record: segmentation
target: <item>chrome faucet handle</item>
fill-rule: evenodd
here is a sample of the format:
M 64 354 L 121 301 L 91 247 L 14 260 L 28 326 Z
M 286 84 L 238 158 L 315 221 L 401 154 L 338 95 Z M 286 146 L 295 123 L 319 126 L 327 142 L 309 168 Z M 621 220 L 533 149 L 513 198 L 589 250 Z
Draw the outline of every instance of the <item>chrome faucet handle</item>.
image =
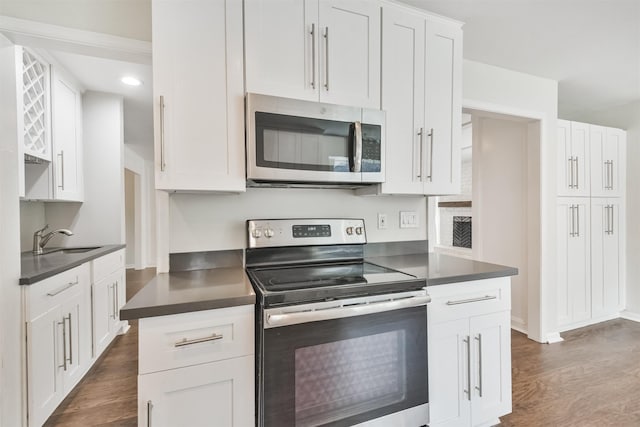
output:
M 35 235 L 40 235 L 49 228 L 49 224 L 47 224 L 41 229 L 37 230 L 34 234 Z

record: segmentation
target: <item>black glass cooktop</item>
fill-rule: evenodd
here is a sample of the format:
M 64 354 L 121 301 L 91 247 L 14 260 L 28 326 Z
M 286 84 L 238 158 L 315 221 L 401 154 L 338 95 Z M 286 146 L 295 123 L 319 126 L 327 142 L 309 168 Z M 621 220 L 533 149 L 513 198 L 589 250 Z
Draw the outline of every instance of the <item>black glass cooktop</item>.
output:
M 354 262 L 278 267 L 263 267 L 247 268 L 248 273 L 256 291 L 265 305 L 287 304 L 327 300 L 379 293 L 419 289 L 425 286 L 425 281 L 418 279 L 414 276 L 365 262 Z

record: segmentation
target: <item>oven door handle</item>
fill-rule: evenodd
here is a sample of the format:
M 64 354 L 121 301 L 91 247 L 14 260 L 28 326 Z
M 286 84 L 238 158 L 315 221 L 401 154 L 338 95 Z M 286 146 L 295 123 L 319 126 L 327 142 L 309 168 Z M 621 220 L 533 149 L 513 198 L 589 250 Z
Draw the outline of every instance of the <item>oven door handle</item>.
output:
M 378 302 L 367 303 L 365 302 L 358 304 L 326 309 L 307 311 L 293 312 L 278 314 L 267 314 L 265 328 L 278 327 L 311 322 L 335 319 L 378 313 L 395 310 L 421 306 L 426 306 L 431 300 L 430 295 L 424 296 L 416 296 Z

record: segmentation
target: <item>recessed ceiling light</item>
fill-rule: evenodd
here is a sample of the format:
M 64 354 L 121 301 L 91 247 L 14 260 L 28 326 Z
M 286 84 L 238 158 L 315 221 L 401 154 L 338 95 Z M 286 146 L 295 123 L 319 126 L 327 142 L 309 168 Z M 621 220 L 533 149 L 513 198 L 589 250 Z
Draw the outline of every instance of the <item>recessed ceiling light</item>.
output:
M 134 86 L 140 86 L 142 83 L 142 81 L 132 76 L 126 76 L 121 78 L 121 82 L 127 85 Z

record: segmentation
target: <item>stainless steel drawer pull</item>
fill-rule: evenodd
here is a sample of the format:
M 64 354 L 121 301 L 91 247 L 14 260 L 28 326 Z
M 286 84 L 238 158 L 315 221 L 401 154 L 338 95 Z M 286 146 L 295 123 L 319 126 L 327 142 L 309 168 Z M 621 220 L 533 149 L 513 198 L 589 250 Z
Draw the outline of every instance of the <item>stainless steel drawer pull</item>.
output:
M 418 133 L 419 139 L 419 153 L 420 153 L 418 158 L 419 160 L 419 172 L 417 175 L 417 179 L 418 177 L 421 181 L 422 180 L 423 170 L 423 152 L 424 128 L 421 127 Z
M 479 397 L 483 397 L 483 386 L 482 373 L 483 369 L 482 362 L 482 336 L 483 335 L 479 334 L 475 338 L 478 342 L 478 367 L 479 377 L 478 386 L 475 387 L 476 389 L 479 393 Z
M 497 296 L 493 295 L 485 295 L 487 296 L 480 297 L 461 300 L 451 300 L 446 302 L 446 305 L 456 305 L 470 303 L 483 301 L 497 299 Z
M 159 103 L 160 125 L 160 171 L 165 171 L 166 167 L 165 139 L 165 109 L 164 96 L 161 95 L 159 98 Z
M 467 350 L 467 389 L 463 390 L 464 393 L 467 394 L 468 400 L 471 401 L 471 344 L 470 337 L 468 336 L 462 341 L 466 344 Z
M 66 285 L 54 291 L 50 292 L 47 293 L 47 296 L 55 296 L 76 285 L 79 283 L 79 279 L 75 279 L 77 280 L 74 282 L 70 282 Z
M 316 87 L 316 70 L 315 72 L 316 66 L 316 40 L 315 23 L 312 23 L 311 28 L 310 35 L 311 33 L 312 53 L 312 71 L 311 88 L 315 89 Z
M 215 334 L 215 333 L 208 337 L 207 337 L 188 340 L 185 338 L 181 341 L 175 343 L 174 346 L 176 348 L 190 345 L 195 344 L 213 341 L 223 339 L 223 335 L 221 334 Z
M 67 356 L 67 346 L 66 341 L 67 343 L 66 324 L 66 317 L 63 317 L 63 321 L 61 322 L 57 322 L 57 324 L 62 326 L 63 338 L 62 342 L 63 358 L 63 363 L 62 365 L 58 365 L 58 368 L 63 368 L 66 372 L 68 368 L 67 361 L 68 361 Z
M 151 427 L 152 423 L 151 419 L 152 415 L 153 404 L 151 400 L 148 400 L 147 403 L 147 427 Z

